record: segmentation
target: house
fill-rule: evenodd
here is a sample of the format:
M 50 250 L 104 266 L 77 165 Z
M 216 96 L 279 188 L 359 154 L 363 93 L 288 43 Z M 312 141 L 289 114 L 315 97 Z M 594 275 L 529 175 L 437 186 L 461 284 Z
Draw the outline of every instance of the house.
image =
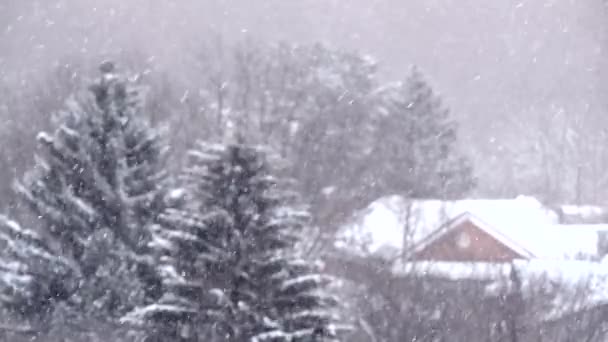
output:
M 549 259 L 591 259 L 599 257 L 600 235 L 608 231 L 608 224 L 562 224 L 563 210 L 555 210 L 544 205 L 533 197 L 522 196 L 512 199 L 472 199 L 452 201 L 428 200 L 408 200 L 398 196 L 388 196 L 372 203 L 356 222 L 339 232 L 337 245 L 359 253 L 380 255 L 387 258 L 402 258 L 407 260 L 453 262 L 510 262 L 514 260 Z M 569 213 L 576 211 L 572 205 L 566 208 Z
M 504 337 L 508 319 L 516 322 L 511 331 L 518 331 L 520 341 L 553 341 L 574 340 L 603 341 L 606 318 L 608 314 L 608 258 L 601 258 L 608 249 L 608 225 L 600 218 L 605 217 L 602 209 L 590 206 L 569 206 L 549 207 L 532 197 L 521 196 L 511 199 L 472 199 L 452 201 L 428 200 L 409 200 L 399 196 L 389 196 L 375 201 L 352 222 L 338 233 L 336 247 L 347 253 L 335 253 L 341 257 L 332 260 L 340 275 L 357 282 L 377 284 L 388 283 L 404 288 L 402 300 L 424 312 L 437 312 L 435 319 L 442 328 L 452 333 L 457 329 L 470 329 L 474 337 L 459 339 L 470 340 L 482 335 L 491 340 L 499 340 Z

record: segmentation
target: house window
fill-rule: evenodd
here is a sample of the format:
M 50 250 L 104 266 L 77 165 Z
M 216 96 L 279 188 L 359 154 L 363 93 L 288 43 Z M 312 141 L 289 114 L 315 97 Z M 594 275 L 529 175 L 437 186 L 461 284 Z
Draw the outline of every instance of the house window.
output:
M 465 232 L 460 232 L 462 233 L 458 234 L 456 241 L 458 247 L 462 249 L 465 249 L 469 247 L 471 243 L 471 240 L 469 235 Z

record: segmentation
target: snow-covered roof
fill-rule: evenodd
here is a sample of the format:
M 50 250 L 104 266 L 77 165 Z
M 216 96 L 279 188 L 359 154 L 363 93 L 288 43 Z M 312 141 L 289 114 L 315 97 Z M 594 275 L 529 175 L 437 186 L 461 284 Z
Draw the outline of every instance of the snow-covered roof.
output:
M 409 200 L 399 196 L 387 196 L 372 203 L 357 222 L 347 226 L 339 232 L 337 245 L 357 252 L 396 255 L 400 254 L 418 244 L 443 225 L 461 215 L 467 214 L 486 224 L 506 239 L 519 246 L 533 257 L 542 258 L 574 258 L 582 255 L 593 256 L 597 254 L 597 229 L 607 228 L 603 225 L 559 225 L 559 216 L 555 211 L 545 206 L 533 197 L 522 196 L 512 199 L 471 199 L 451 201 L 431 200 Z
M 464 280 L 492 281 L 504 278 L 508 278 L 512 265 L 509 263 L 470 262 L 446 262 L 424 261 L 408 262 L 403 263 L 397 262 L 393 264 L 392 271 L 396 276 L 420 275 L 425 277 L 438 278 L 455 281 Z
M 455 227 L 457 227 L 464 223 L 469 222 L 476 226 L 479 229 L 483 231 L 520 256 L 520 257 L 529 259 L 535 256 L 532 252 L 511 239 L 508 235 L 503 234 L 500 230 L 495 229 L 492 225 L 488 224 L 469 212 L 464 212 L 440 227 L 418 242 L 414 242 L 413 247 L 408 250 L 406 254 L 414 254 L 423 250 L 442 236 L 448 233 Z
M 595 223 L 602 222 L 605 218 L 607 214 L 603 208 L 599 206 L 591 205 L 562 205 L 558 208 L 560 210 L 564 220 L 583 223 Z
M 550 227 L 552 234 L 545 239 L 546 243 L 553 245 L 557 256 L 563 256 L 575 258 L 599 257 L 599 244 L 600 232 L 608 232 L 608 224 L 558 224 Z

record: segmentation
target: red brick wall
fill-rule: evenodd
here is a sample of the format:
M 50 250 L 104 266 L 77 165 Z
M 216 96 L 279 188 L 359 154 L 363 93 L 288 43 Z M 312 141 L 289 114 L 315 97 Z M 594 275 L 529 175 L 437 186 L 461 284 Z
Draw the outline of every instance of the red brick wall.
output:
M 463 262 L 466 261 L 491 262 L 506 262 L 522 257 L 482 230 L 476 227 L 473 223 L 466 221 L 455 228 L 414 255 L 415 260 L 455 261 Z M 458 245 L 459 234 L 463 232 L 469 236 L 470 244 L 464 248 Z

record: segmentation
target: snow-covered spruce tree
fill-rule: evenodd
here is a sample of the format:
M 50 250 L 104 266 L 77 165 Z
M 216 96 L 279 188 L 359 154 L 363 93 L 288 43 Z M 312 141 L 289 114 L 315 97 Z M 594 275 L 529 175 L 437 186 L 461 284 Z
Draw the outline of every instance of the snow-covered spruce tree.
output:
M 164 161 L 166 148 L 158 132 L 150 127 L 141 114 L 142 90 L 132 81 L 114 72 L 114 64 L 107 62 L 101 65 L 102 75 L 90 88 L 67 103 L 65 110 L 55 117 L 58 128 L 52 134 L 42 133 L 38 135 L 40 150 L 34 167 L 16 187 L 21 198 L 38 218 L 40 229 L 56 248 L 57 252 L 77 265 L 78 283 L 67 302 L 79 311 L 111 317 L 123 313 L 142 300 L 144 292 L 154 285 L 154 274 L 146 257 L 149 223 L 155 219 L 162 206 L 167 183 Z M 36 266 L 28 262 L 28 267 Z
M 189 185 L 188 207 L 183 210 L 169 210 L 160 217 L 162 222 L 152 244 L 167 255 L 161 268 L 164 275 L 165 293 L 159 303 L 136 310 L 127 318 L 155 322 L 175 322 L 177 327 L 202 327 L 198 339 L 206 341 L 333 341 L 337 339 L 334 327 L 336 300 L 325 291 L 330 278 L 317 272 L 316 266 L 298 257 L 295 247 L 308 223 L 309 215 L 305 208 L 298 203 L 299 196 L 291 190 L 291 182 L 276 176 L 282 173 L 270 159 L 271 155 L 261 149 L 242 145 L 219 145 L 198 143 L 198 148 L 189 153 L 189 161 L 184 173 L 184 182 Z
M 14 319 L 36 315 L 44 315 L 54 300 L 63 300 L 69 290 L 62 284 L 62 279 L 71 277 L 73 269 L 68 260 L 55 254 L 46 241 L 37 231 L 23 227 L 18 223 L 4 216 L 0 216 L 0 301 L 2 308 L 7 311 L 2 322 L 10 321 L 8 316 Z
M 474 186 L 471 163 L 460 152 L 458 146 L 457 125 L 450 116 L 449 111 L 442 105 L 440 97 L 435 94 L 418 69 L 414 67 L 406 81 L 384 87 L 379 92 L 378 106 L 379 110 L 375 147 L 371 159 L 372 163 L 388 166 L 377 169 L 367 175 L 369 181 L 373 183 L 384 193 L 388 190 L 397 191 L 409 197 L 453 198 L 463 196 Z

